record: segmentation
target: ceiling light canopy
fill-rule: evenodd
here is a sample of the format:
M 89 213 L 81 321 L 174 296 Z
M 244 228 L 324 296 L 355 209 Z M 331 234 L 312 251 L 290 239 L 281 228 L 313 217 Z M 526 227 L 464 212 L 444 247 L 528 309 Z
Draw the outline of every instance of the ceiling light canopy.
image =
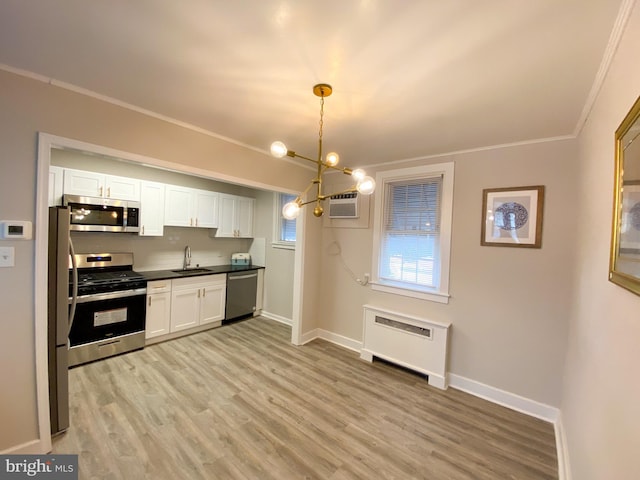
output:
M 375 189 L 375 180 L 360 169 L 353 170 L 349 168 L 337 166 L 340 159 L 338 154 L 334 152 L 329 153 L 323 158 L 322 148 L 323 134 L 324 99 L 332 94 L 332 87 L 327 84 L 318 84 L 313 87 L 314 94 L 320 98 L 320 111 L 318 153 L 317 159 L 308 158 L 288 149 L 284 143 L 280 141 L 273 142 L 270 151 L 273 156 L 279 158 L 286 156 L 305 160 L 315 163 L 317 167 L 317 173 L 308 186 L 295 200 L 284 205 L 282 212 L 283 216 L 288 219 L 294 219 L 300 214 L 301 208 L 305 205 L 316 203 L 313 212 L 316 217 L 322 216 L 324 211 L 322 205 L 323 201 L 332 197 L 346 193 L 357 192 L 364 195 L 371 195 Z M 348 189 L 330 194 L 323 193 L 323 175 L 327 169 L 335 169 L 353 177 L 356 183 Z M 315 184 L 315 198 L 306 199 L 307 195 Z

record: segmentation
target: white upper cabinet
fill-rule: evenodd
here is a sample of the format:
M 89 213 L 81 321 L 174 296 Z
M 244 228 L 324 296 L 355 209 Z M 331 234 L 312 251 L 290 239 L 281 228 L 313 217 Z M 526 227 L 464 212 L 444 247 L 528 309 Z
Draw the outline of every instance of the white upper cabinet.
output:
M 237 215 L 236 216 L 238 235 L 238 237 L 247 238 L 252 238 L 254 234 L 253 230 L 255 203 L 255 199 L 246 197 L 238 197 L 236 204 Z
M 170 185 L 166 185 L 164 224 L 168 226 L 200 227 L 205 228 L 216 228 L 218 225 L 218 193 L 178 186 Z
M 65 194 L 95 197 L 110 198 L 120 200 L 140 201 L 140 181 L 136 179 L 109 175 L 99 173 L 69 169 L 64 169 L 63 189 Z
M 220 194 L 220 201 L 218 229 L 215 236 L 220 237 L 249 238 L 253 238 L 253 222 L 255 203 L 255 199 L 233 195 L 225 194 Z
M 105 197 L 122 200 L 140 201 L 140 180 L 116 176 L 105 175 L 105 182 L 106 192 Z
M 193 226 L 193 215 L 194 207 L 193 205 L 195 200 L 192 189 L 185 187 L 170 185 L 166 185 L 165 196 L 165 207 L 164 224 L 168 226 Z
M 163 236 L 164 223 L 165 189 L 165 185 L 160 183 L 141 181 L 140 198 L 141 196 L 140 225 L 139 236 Z
M 201 190 L 196 190 L 195 193 L 196 198 L 195 203 L 195 226 L 205 228 L 214 228 L 218 227 L 218 205 L 219 193 Z

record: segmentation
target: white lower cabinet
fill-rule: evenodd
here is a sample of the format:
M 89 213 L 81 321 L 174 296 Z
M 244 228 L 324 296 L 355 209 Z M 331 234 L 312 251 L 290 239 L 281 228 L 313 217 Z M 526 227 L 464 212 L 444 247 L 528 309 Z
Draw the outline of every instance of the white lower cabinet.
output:
M 210 323 L 223 320 L 225 311 L 226 279 L 226 274 L 218 274 L 172 280 L 171 301 L 171 313 L 170 332 L 172 333 Z
M 145 338 L 149 339 L 170 333 L 171 297 L 171 280 L 162 280 L 158 281 L 152 281 L 147 283 L 147 294 L 146 323 Z

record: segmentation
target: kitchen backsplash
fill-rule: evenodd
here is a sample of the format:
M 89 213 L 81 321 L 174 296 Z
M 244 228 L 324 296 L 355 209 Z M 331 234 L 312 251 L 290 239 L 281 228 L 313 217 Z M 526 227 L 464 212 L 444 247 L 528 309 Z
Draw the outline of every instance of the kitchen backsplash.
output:
M 134 269 L 138 271 L 173 269 L 181 268 L 183 264 L 184 250 L 187 245 L 191 248 L 191 266 L 211 266 L 229 264 L 232 253 L 243 252 L 248 252 L 252 244 L 252 239 L 217 238 L 210 238 L 208 229 L 176 227 L 164 227 L 164 237 L 142 237 L 134 234 L 73 232 L 72 237 L 76 253 L 97 253 L 134 252 Z

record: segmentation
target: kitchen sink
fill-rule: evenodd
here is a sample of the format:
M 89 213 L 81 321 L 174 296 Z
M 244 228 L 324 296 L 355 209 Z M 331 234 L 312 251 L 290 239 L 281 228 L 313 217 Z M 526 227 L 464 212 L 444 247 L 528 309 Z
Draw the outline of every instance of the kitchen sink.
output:
M 206 268 L 187 268 L 189 269 L 170 270 L 174 273 L 181 274 L 187 274 L 200 273 L 211 272 L 211 270 Z

